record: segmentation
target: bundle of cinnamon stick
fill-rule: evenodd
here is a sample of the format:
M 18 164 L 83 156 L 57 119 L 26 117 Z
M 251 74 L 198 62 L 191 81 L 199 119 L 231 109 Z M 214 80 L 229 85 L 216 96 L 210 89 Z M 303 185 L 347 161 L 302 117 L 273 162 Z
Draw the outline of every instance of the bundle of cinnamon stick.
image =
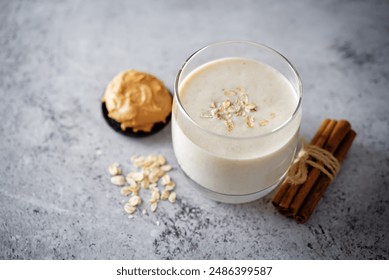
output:
M 297 223 L 304 223 L 309 219 L 323 194 L 331 183 L 331 179 L 325 174 L 318 169 L 312 167 L 308 169 L 308 175 L 306 181 L 299 185 L 291 184 L 287 178 L 279 188 L 271 203 L 284 215 L 288 217 L 293 217 Z M 356 132 L 351 128 L 351 124 L 345 120 L 336 121 L 336 120 L 325 119 L 322 123 L 312 140 L 309 144 L 317 146 L 329 152 L 341 163 L 347 154 L 356 136 Z

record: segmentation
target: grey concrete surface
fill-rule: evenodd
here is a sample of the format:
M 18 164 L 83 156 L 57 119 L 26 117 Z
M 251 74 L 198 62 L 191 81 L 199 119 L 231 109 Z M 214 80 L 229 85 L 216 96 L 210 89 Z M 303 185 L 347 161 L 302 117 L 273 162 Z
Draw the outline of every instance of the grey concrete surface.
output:
M 6 1 L 0 2 L 0 259 L 389 259 L 389 253 L 389 105 L 389 1 L 269 1 L 178 1 Z M 100 99 L 105 86 L 118 71 L 131 68 L 149 72 L 159 77 L 171 88 L 178 68 L 193 51 L 211 42 L 238 39 L 262 42 L 279 50 L 293 62 L 302 76 L 305 92 L 303 107 L 302 135 L 309 140 L 324 117 L 349 119 L 359 135 L 337 179 L 327 191 L 310 221 L 304 225 L 298 225 L 278 213 L 271 204 L 271 195 L 253 203 L 232 206 L 214 202 L 202 197 L 179 169 L 171 145 L 170 125 L 154 136 L 141 140 L 121 136 L 108 127 L 101 116 Z M 144 216 L 139 213 L 131 220 L 124 214 L 119 189 L 110 185 L 106 167 L 116 160 L 130 170 L 130 157 L 135 153 L 148 154 L 163 153 L 175 168 L 171 175 L 177 182 L 178 202 L 174 205 L 162 203 L 157 213 Z

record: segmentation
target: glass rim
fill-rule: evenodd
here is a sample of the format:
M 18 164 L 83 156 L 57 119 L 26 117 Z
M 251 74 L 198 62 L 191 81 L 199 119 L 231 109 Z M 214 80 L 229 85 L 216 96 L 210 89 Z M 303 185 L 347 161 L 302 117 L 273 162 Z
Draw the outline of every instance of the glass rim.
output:
M 186 59 L 184 63 L 178 71 L 176 75 L 174 86 L 174 96 L 180 109 L 181 109 L 187 119 L 197 127 L 206 132 L 215 136 L 230 139 L 238 139 L 242 140 L 259 138 L 263 137 L 268 136 L 277 132 L 289 124 L 297 115 L 299 111 L 302 104 L 303 93 L 303 89 L 301 79 L 299 74 L 294 66 L 286 57 L 276 50 L 263 44 L 250 41 L 234 40 L 228 41 L 221 41 L 209 44 L 199 49 L 193 53 Z M 220 134 L 212 131 L 203 127 L 194 120 L 187 112 L 181 102 L 179 94 L 179 83 L 182 73 L 185 69 L 190 61 L 202 52 L 210 48 L 228 44 L 245 44 L 253 46 L 264 49 L 274 54 L 284 61 L 291 70 L 297 79 L 298 87 L 298 101 L 297 105 L 295 109 L 291 115 L 287 120 L 277 127 L 270 131 L 265 133 L 252 136 L 239 137 Z

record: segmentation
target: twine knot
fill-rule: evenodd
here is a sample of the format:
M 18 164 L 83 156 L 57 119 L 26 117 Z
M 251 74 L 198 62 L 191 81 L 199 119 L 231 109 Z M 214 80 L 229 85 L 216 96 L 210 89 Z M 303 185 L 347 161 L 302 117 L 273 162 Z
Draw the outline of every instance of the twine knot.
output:
M 307 180 L 308 174 L 308 165 L 318 169 L 329 177 L 332 182 L 340 168 L 340 162 L 329 152 L 317 146 L 308 144 L 307 145 L 303 139 L 302 143 L 302 147 L 298 154 L 298 156 L 289 169 L 287 175 L 287 181 L 293 184 L 297 185 L 302 184 Z

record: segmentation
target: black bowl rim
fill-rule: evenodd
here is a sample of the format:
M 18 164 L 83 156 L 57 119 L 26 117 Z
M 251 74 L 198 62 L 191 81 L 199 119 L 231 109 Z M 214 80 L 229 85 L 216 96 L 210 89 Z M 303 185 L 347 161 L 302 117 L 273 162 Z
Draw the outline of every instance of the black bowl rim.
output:
M 102 102 L 102 113 L 104 118 L 109 126 L 115 131 L 123 135 L 136 138 L 140 138 L 145 137 L 156 134 L 156 133 L 160 131 L 170 122 L 171 118 L 171 111 L 170 113 L 167 117 L 165 121 L 166 122 L 159 122 L 154 124 L 150 132 L 141 131 L 135 132 L 130 128 L 125 128 L 127 129 L 123 131 L 121 128 L 121 124 L 118 122 L 112 119 L 108 116 L 108 111 L 106 107 L 105 102 Z

